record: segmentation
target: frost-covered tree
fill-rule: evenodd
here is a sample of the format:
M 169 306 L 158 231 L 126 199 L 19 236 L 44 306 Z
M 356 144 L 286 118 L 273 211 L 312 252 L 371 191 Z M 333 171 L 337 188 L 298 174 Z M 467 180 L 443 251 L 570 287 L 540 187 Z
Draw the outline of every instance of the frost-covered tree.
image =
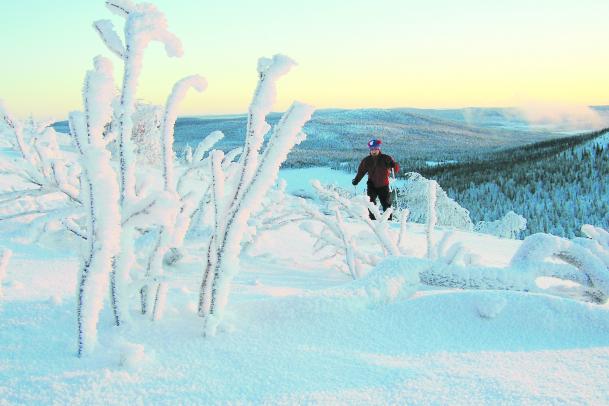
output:
M 450 198 L 447 194 L 436 182 L 436 223 L 440 226 L 448 226 L 467 231 L 476 231 L 505 238 L 517 238 L 520 233 L 526 229 L 527 219 L 509 210 L 501 219 L 493 221 L 483 221 L 473 224 L 470 218 L 468 210 L 460 206 L 457 202 Z M 411 172 L 405 175 L 405 184 L 397 190 L 397 198 L 395 204 L 398 212 L 406 208 L 411 212 L 410 217 L 413 222 L 428 223 L 429 183 L 436 181 L 429 180 L 417 173 Z M 493 193 L 491 190 L 486 193 Z
M 304 138 L 301 128 L 313 113 L 312 107 L 299 103 L 294 103 L 284 114 L 279 122 L 272 131 L 266 146 L 261 152 L 265 134 L 271 129 L 265 119 L 272 109 L 276 96 L 276 83 L 279 78 L 287 73 L 295 63 L 284 55 L 275 55 L 272 59 L 260 58 L 258 65 L 259 81 L 249 108 L 246 136 L 236 176 L 227 183 L 226 174 L 222 164 L 225 157 L 221 151 L 215 151 L 212 155 L 212 198 L 215 222 L 200 290 L 199 313 L 205 320 L 205 334 L 214 335 L 222 318 L 233 277 L 238 271 L 242 239 L 248 226 L 248 221 L 252 213 L 261 203 L 264 196 L 274 183 L 280 166 L 291 149 Z
M 411 221 L 419 223 L 426 223 L 428 211 L 428 187 L 430 181 L 419 174 L 414 172 L 410 172 L 405 175 L 404 185 L 396 189 L 397 198 L 394 204 L 398 211 L 407 208 L 410 213 L 410 217 Z M 436 195 L 436 205 L 437 225 L 444 226 L 450 226 L 470 232 L 473 228 L 473 224 L 469 216 L 468 210 L 462 207 L 447 195 L 445 191 L 436 183 L 437 194 Z

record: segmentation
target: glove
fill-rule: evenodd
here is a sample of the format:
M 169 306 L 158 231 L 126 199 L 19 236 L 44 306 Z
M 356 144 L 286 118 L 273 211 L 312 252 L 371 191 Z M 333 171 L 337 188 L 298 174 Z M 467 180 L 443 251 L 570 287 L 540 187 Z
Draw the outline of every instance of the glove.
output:
M 355 179 L 352 180 L 352 185 L 355 185 L 353 186 L 357 185 L 357 183 Z

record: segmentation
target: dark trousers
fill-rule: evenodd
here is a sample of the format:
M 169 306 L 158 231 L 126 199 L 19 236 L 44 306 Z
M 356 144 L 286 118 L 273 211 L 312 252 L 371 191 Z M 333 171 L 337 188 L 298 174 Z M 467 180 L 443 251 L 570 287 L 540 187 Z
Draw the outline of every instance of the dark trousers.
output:
M 386 210 L 391 206 L 391 196 L 389 186 L 376 187 L 369 183 L 367 185 L 367 194 L 369 197 L 371 202 L 376 205 L 376 200 L 378 196 L 379 199 L 384 212 Z M 369 211 L 369 219 L 375 220 L 374 215 Z M 391 220 L 392 216 L 388 219 Z

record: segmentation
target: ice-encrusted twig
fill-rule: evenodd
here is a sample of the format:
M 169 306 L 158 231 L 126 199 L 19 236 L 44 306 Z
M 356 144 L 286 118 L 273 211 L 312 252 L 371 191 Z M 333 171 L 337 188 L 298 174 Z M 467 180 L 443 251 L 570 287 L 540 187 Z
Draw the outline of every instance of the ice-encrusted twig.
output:
M 230 193 L 226 201 L 229 205 L 224 211 L 224 223 L 216 229 L 208 248 L 208 258 L 202 280 L 199 301 L 199 314 L 205 318 L 205 334 L 214 335 L 223 314 L 232 280 L 238 269 L 239 254 L 241 250 L 241 242 L 251 213 L 260 203 L 263 197 L 274 183 L 280 166 L 293 146 L 303 139 L 302 127 L 312 114 L 313 107 L 295 102 L 282 117 L 261 156 L 258 152 L 262 144 L 264 134 L 269 129 L 264 117 L 271 111 L 275 96 L 277 79 L 289 70 L 294 63 L 287 57 L 277 55 L 271 59 L 262 58 L 258 64 L 259 83 L 249 110 L 248 125 L 244 150 L 241 156 L 240 169 L 234 191 Z

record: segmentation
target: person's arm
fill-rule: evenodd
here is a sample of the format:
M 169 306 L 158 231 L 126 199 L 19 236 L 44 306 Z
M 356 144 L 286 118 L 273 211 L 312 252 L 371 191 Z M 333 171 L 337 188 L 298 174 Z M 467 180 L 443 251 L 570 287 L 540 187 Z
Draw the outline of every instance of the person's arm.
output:
M 357 185 L 361 180 L 366 173 L 366 170 L 365 159 L 363 159 L 360 164 L 356 175 L 352 182 L 353 185 Z

